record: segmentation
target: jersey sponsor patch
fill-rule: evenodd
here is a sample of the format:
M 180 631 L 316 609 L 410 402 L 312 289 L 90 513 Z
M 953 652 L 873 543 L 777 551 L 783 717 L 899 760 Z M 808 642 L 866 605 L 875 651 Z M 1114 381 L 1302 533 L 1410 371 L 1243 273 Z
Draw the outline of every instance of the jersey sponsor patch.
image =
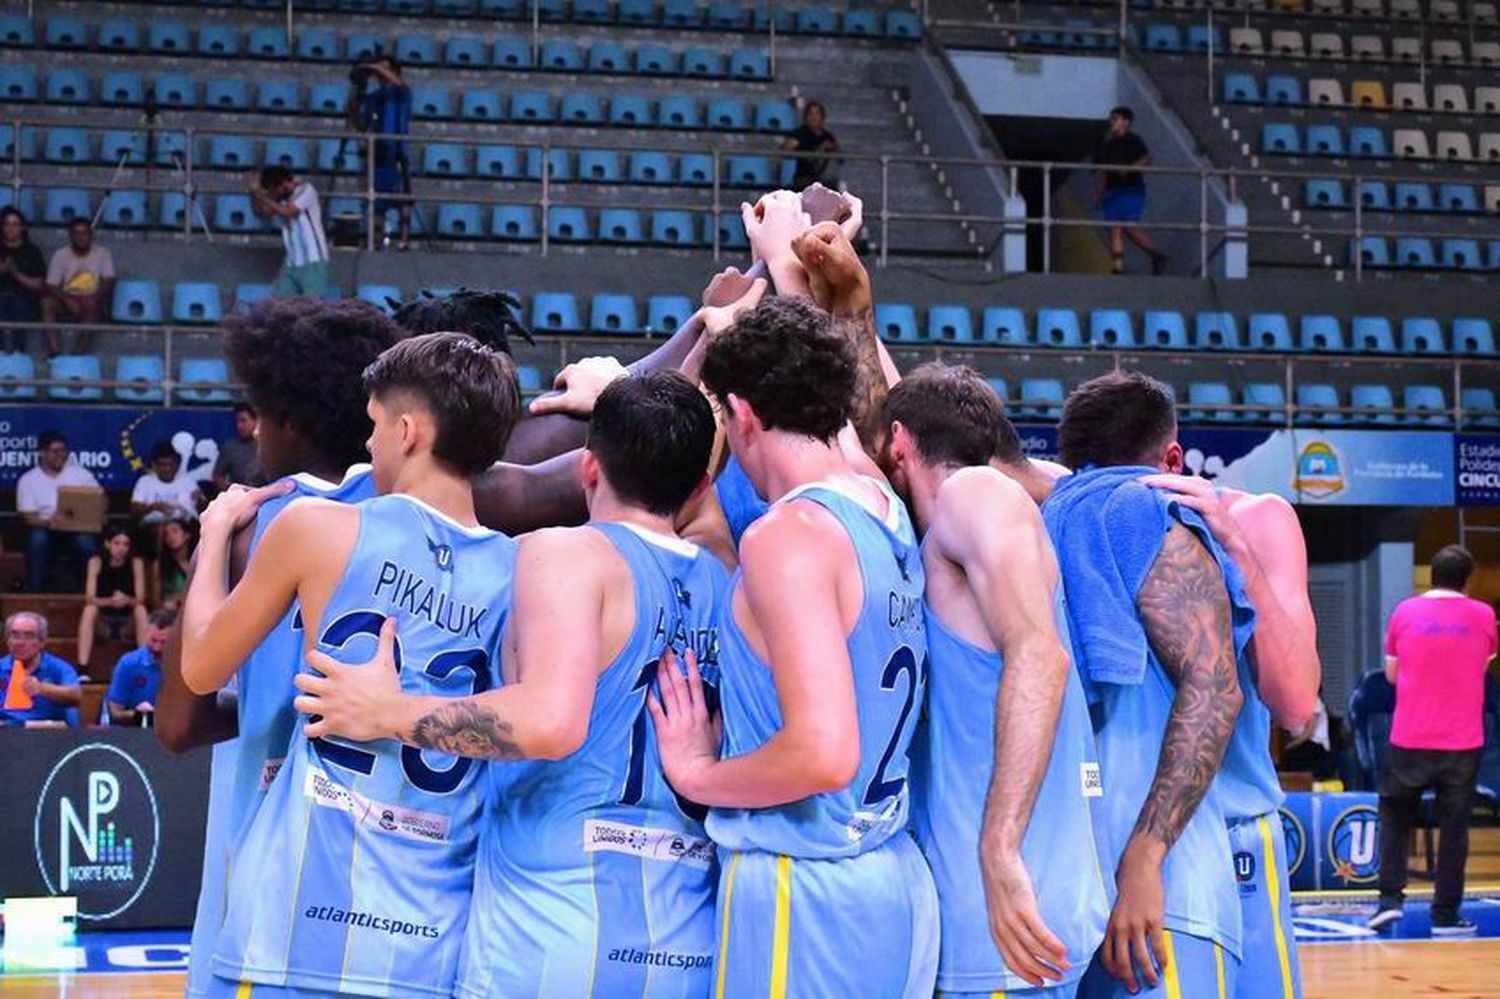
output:
M 652 860 L 683 863 L 706 868 L 712 865 L 715 854 L 711 840 L 671 830 L 637 826 L 603 820 L 588 819 L 584 824 L 584 852 L 616 852 Z
M 1085 762 L 1080 765 L 1081 785 L 1082 793 L 1085 798 L 1098 798 L 1103 796 L 1102 777 L 1100 766 L 1097 762 Z
M 266 760 L 262 768 L 258 787 L 259 791 L 264 792 L 268 790 L 285 762 L 284 758 Z
M 388 804 L 369 799 L 347 788 L 341 786 L 315 770 L 309 770 L 305 781 L 304 792 L 316 805 L 343 811 L 350 815 L 356 824 L 377 829 L 389 834 L 423 842 L 439 842 L 448 840 L 449 826 L 448 816 Z

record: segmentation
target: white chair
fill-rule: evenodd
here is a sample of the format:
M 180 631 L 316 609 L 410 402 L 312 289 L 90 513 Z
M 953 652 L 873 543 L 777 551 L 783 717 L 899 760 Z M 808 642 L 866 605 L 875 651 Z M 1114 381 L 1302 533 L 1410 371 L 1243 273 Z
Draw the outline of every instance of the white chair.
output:
M 1500 185 L 1487 185 L 1484 189 L 1484 206 L 1486 211 L 1492 213 L 1500 213 Z
M 1290 56 L 1302 56 L 1306 54 L 1304 38 L 1301 32 L 1292 30 L 1273 30 L 1271 34 L 1271 51 L 1276 54 Z
M 1431 0 L 1429 8 L 1429 16 L 1432 20 L 1453 22 L 1461 20 L 1461 14 L 1458 3 L 1454 0 Z
M 1492 162 L 1500 160 L 1500 133 L 1492 132 L 1486 132 L 1479 135 L 1479 158 L 1487 162 Z
M 1470 57 L 1472 62 L 1488 67 L 1500 66 L 1500 42 L 1488 41 L 1475 41 L 1471 47 Z
M 1358 16 L 1384 19 L 1385 15 L 1383 0 L 1353 0 L 1353 12 Z
M 1343 0 L 1313 0 L 1312 7 L 1313 11 L 1317 13 L 1340 15 L 1344 13 L 1344 9 Z
M 1474 158 L 1472 140 L 1467 132 L 1443 131 L 1437 133 L 1435 141 L 1436 151 L 1438 159 L 1463 160 L 1470 160 Z
M 1315 106 L 1343 106 L 1345 103 L 1342 84 L 1338 79 L 1314 78 L 1308 81 L 1308 103 Z
M 1385 46 L 1383 37 L 1375 35 L 1357 35 L 1350 38 L 1350 47 L 1352 56 L 1357 59 L 1379 60 L 1385 60 Z
M 1264 50 L 1263 38 L 1259 29 L 1246 27 L 1239 27 L 1230 29 L 1229 40 L 1231 52 L 1242 54 L 1262 54 Z
M 1421 58 L 1421 43 L 1419 38 L 1410 36 L 1396 36 L 1391 39 L 1390 53 L 1393 60 L 1404 62 L 1415 63 L 1419 62 Z
M 1456 39 L 1433 39 L 1430 44 L 1430 54 L 1433 61 L 1442 64 L 1455 64 L 1464 62 L 1464 52 L 1462 42 Z
M 1392 101 L 1394 108 L 1402 110 L 1428 110 L 1428 105 L 1426 95 L 1423 87 L 1420 83 L 1410 82 L 1400 82 L 1394 84 L 1392 88 Z
M 1432 106 L 1434 110 L 1467 113 L 1469 109 L 1466 89 L 1462 85 L 1451 84 L 1447 85 L 1435 85 L 1433 89 L 1433 97 Z
M 1310 36 L 1309 45 L 1311 54 L 1316 57 L 1326 59 L 1343 59 L 1345 52 L 1344 38 L 1339 34 L 1327 32 L 1325 33 L 1314 33 Z
M 1430 158 L 1431 154 L 1428 138 L 1425 132 L 1419 129 L 1395 129 L 1392 135 L 1392 145 L 1395 155 L 1400 158 L 1410 158 L 1425 159 Z
M 1488 2 L 1472 2 L 1471 7 L 1473 20 L 1478 23 L 1493 24 L 1497 22 L 1497 12 L 1495 4 Z
M 1390 0 L 1389 10 L 1391 19 L 1399 19 L 1416 20 L 1421 18 L 1421 9 L 1419 0 Z
M 1494 86 L 1477 86 L 1474 93 L 1474 104 L 1477 110 L 1483 113 L 1490 114 L 1500 113 L 1500 87 Z

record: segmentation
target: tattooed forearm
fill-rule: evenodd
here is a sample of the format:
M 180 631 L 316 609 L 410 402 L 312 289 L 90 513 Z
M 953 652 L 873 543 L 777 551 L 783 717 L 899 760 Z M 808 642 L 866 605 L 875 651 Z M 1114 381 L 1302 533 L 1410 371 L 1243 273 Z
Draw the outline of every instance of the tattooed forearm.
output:
M 512 727 L 497 714 L 471 699 L 466 698 L 448 703 L 424 715 L 414 723 L 409 738 L 402 740 L 417 747 L 434 749 L 465 757 L 499 760 L 521 759 L 522 753 L 512 736 Z
M 855 350 L 857 362 L 857 375 L 852 419 L 866 451 L 873 452 L 879 431 L 880 415 L 888 387 L 878 350 L 873 308 L 867 308 L 851 313 L 833 312 L 833 327 Z
M 1170 848 L 1190 819 L 1220 767 L 1243 699 L 1238 680 L 1230 606 L 1222 574 L 1208 550 L 1185 527 L 1174 523 L 1137 598 L 1137 605 L 1156 656 L 1178 687 L 1162 744 L 1156 772 L 1134 832 L 1154 838 Z

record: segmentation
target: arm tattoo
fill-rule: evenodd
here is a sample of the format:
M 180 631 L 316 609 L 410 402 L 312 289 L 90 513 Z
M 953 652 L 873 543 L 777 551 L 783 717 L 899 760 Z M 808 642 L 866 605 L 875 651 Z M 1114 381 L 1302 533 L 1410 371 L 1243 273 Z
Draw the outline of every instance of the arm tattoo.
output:
M 419 747 L 434 749 L 464 757 L 499 760 L 513 760 L 521 758 L 521 751 L 511 738 L 512 727 L 494 712 L 469 699 L 460 699 L 435 709 L 416 721 L 406 742 Z
M 878 352 L 873 308 L 850 314 L 836 313 L 832 315 L 833 329 L 854 348 L 857 362 L 856 384 L 852 420 L 866 451 L 873 451 L 875 441 L 878 435 L 880 415 L 888 387 Z
M 1243 700 L 1238 680 L 1230 607 L 1222 573 L 1206 548 L 1184 527 L 1173 524 L 1136 602 L 1155 653 L 1178 688 L 1162 743 L 1156 772 L 1135 828 L 1136 834 L 1151 835 L 1170 848 L 1190 819 L 1220 767 Z

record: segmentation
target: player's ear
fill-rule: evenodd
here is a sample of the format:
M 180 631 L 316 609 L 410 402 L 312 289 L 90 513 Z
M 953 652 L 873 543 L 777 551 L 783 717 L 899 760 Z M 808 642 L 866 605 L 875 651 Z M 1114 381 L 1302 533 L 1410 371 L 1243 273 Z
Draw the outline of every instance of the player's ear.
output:
M 760 429 L 760 422 L 750 405 L 745 399 L 731 392 L 726 399 L 727 416 L 741 427 L 747 428 L 753 425 L 756 429 Z
M 400 438 L 402 456 L 410 456 L 417 446 L 420 434 L 417 417 L 414 412 L 408 410 L 399 416 L 397 422 Z
M 1184 452 L 1180 443 L 1174 440 L 1168 445 L 1163 453 L 1161 465 L 1165 471 L 1177 474 L 1182 474 L 1184 470 Z
M 592 451 L 584 449 L 579 467 L 579 479 L 586 496 L 596 489 L 600 480 L 602 473 L 598 459 Z

